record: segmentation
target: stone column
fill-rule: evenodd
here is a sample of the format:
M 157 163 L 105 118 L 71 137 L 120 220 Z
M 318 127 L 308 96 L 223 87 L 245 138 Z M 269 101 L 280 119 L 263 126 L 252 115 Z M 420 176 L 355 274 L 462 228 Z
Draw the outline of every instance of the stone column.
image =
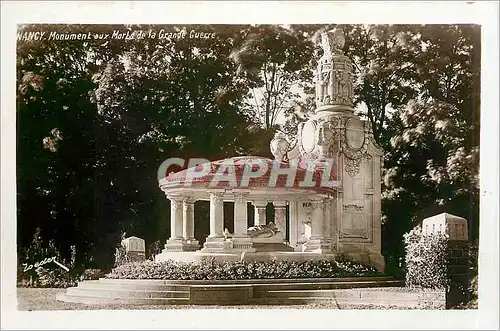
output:
M 248 226 L 247 207 L 247 201 L 243 194 L 235 194 L 234 201 L 234 233 L 232 238 L 233 244 L 233 249 L 241 251 L 252 252 L 256 250 L 252 248 L 253 244 L 250 238 L 247 233 Z
M 332 199 L 330 198 L 325 198 L 323 207 L 324 209 L 324 216 L 323 227 L 324 231 L 323 231 L 326 241 L 330 243 L 334 246 L 333 242 L 332 233 L 332 215 L 331 211 Z
M 299 231 L 298 216 L 298 210 L 297 201 L 290 201 L 289 205 L 290 211 L 290 219 L 289 226 L 290 224 L 289 233 L 289 242 L 292 247 L 296 247 L 298 239 L 300 235 Z
M 247 232 L 248 225 L 247 218 L 247 202 L 245 198 L 242 194 L 236 194 L 234 201 L 234 237 L 248 237 Z
M 185 250 L 193 251 L 198 249 L 199 245 L 198 241 L 194 238 L 194 204 L 195 200 L 191 198 L 185 198 L 183 201 L 183 235 L 185 246 Z
M 166 244 L 164 248 L 168 251 L 182 251 L 184 246 L 183 237 L 183 214 L 182 205 L 184 197 L 174 196 L 167 196 L 171 203 L 171 213 L 170 220 L 171 224 L 170 227 L 171 235 Z
M 275 224 L 279 231 L 283 234 L 283 238 L 286 239 L 287 234 L 286 221 L 286 210 L 287 202 L 285 201 L 274 201 L 273 204 L 275 208 Z
M 223 203 L 222 194 L 218 193 L 210 193 L 210 233 L 209 237 L 216 238 L 224 238 L 223 231 L 224 214 L 223 207 Z
M 226 247 L 224 235 L 223 230 L 224 217 L 222 193 L 216 192 L 218 193 L 210 193 L 210 233 L 206 240 L 204 246 L 203 251 L 222 251 Z
M 326 253 L 331 251 L 331 245 L 325 237 L 324 232 L 324 199 L 312 199 L 311 202 L 312 209 L 311 220 L 311 236 L 306 244 L 306 251 L 314 251 L 320 253 Z
M 323 223 L 324 213 L 324 200 L 311 200 L 312 209 L 311 218 L 311 238 L 315 239 L 319 239 L 324 238 L 323 227 L 324 221 Z
M 253 204 L 255 208 L 255 214 L 254 225 L 266 225 L 267 223 L 266 214 L 266 210 L 267 202 L 265 201 L 254 201 Z

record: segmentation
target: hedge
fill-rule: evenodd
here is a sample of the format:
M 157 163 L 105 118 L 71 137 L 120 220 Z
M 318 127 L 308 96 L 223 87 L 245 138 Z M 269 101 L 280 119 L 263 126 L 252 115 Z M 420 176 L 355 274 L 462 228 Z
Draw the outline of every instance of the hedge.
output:
M 149 261 L 127 263 L 113 269 L 105 278 L 124 279 L 147 279 L 170 280 L 227 280 L 250 279 L 284 279 L 307 278 L 332 278 L 362 276 L 378 276 L 382 274 L 374 268 L 365 266 L 349 261 L 333 261 L 329 260 L 307 261 L 290 261 L 251 262 L 247 261 L 231 262 L 218 262 L 214 260 L 207 260 L 199 262 L 181 262 L 169 261 L 156 263 Z
M 427 235 L 423 234 L 420 228 L 416 228 L 404 235 L 404 239 L 406 254 L 405 258 L 406 280 L 406 287 L 422 288 L 443 289 L 449 285 L 447 274 L 447 270 L 449 255 L 448 238 L 446 234 L 437 234 Z

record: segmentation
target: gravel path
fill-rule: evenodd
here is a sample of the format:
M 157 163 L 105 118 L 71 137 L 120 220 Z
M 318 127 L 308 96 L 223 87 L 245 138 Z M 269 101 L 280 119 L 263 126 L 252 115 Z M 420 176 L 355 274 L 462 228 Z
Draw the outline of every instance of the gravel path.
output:
M 394 307 L 366 306 L 352 306 L 338 307 L 334 302 L 330 303 L 319 303 L 304 305 L 251 305 L 229 306 L 211 306 L 189 305 L 124 305 L 112 304 L 90 305 L 62 302 L 55 300 L 56 294 L 65 292 L 65 289 L 53 288 L 17 288 L 18 302 L 18 309 L 27 311 L 40 310 L 97 310 L 101 309 L 112 310 L 155 310 L 178 309 L 401 309 Z M 379 290 L 388 290 L 389 288 L 384 289 L 380 288 Z

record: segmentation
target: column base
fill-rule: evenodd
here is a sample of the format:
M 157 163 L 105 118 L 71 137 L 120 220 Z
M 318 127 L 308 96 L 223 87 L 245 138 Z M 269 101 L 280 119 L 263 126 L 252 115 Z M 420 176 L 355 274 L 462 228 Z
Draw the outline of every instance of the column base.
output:
M 177 252 L 190 251 L 194 251 L 198 250 L 200 246 L 197 240 L 195 239 L 187 240 L 181 239 L 175 238 L 177 239 L 168 239 L 167 242 L 164 247 L 166 252 Z
M 207 237 L 206 242 L 205 240 L 204 247 L 200 250 L 203 252 L 223 252 L 232 251 L 233 249 L 233 242 L 229 240 L 227 240 L 223 237 Z
M 184 251 L 195 251 L 199 249 L 200 247 L 199 241 L 193 238 L 191 239 L 187 239 L 183 242 L 185 246 L 183 250 Z
M 324 253 L 328 253 L 332 252 L 332 242 L 326 238 L 310 238 L 305 244 L 305 251 L 307 252 Z

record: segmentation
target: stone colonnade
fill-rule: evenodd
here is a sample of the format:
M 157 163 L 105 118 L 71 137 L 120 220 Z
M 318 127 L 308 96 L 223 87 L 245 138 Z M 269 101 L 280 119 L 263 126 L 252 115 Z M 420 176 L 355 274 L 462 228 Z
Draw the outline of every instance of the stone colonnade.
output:
M 223 199 L 229 197 L 219 192 L 210 192 L 209 196 L 210 202 L 210 232 L 203 247 L 202 251 L 254 251 L 252 241 L 247 233 L 248 225 L 247 205 L 249 201 L 254 205 L 255 211 L 254 226 L 267 225 L 266 208 L 268 201 L 248 199 L 248 195 L 237 193 L 231 196 L 234 203 L 234 233 L 228 241 L 224 233 L 224 220 Z M 183 196 L 166 196 L 171 202 L 171 235 L 165 246 L 166 251 L 194 251 L 200 248 L 199 242 L 194 237 L 194 206 L 195 198 Z M 310 198 L 313 208 L 311 218 L 311 237 L 306 246 L 306 251 L 329 251 L 331 244 L 331 238 L 327 235 L 329 226 L 330 213 L 331 209 L 327 208 L 329 199 L 321 198 Z M 286 213 L 287 201 L 273 201 L 275 209 L 275 225 L 285 239 L 288 231 L 286 224 Z

